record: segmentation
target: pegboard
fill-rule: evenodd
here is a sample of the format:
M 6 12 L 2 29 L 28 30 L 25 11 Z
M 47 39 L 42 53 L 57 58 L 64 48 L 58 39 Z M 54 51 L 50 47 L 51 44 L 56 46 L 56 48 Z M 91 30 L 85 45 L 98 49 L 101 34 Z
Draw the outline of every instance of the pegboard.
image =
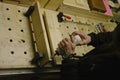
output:
M 99 20 L 95 20 L 94 18 L 87 18 L 82 16 L 78 16 L 66 14 L 64 15 L 68 15 L 72 17 L 71 18 L 70 20 L 66 19 L 66 20 L 62 22 L 58 22 L 57 16 L 58 14 L 58 12 L 47 10 L 45 10 L 45 17 L 46 27 L 49 39 L 51 49 L 54 60 L 56 64 L 61 64 L 61 60 L 62 60 L 61 56 L 53 56 L 55 55 L 55 51 L 58 47 L 58 43 L 63 39 L 66 38 L 64 37 L 70 38 L 69 35 L 74 31 L 81 31 L 86 33 L 87 34 L 91 33 L 92 32 L 96 33 L 97 34 L 98 32 L 95 26 L 100 23 L 102 23 L 107 31 L 111 31 L 117 26 L 115 25 L 117 24 L 113 23 L 107 21 L 106 23 L 103 19 L 103 21 Z M 84 46 L 80 46 L 76 47 L 75 53 L 77 53 L 77 55 L 82 56 L 91 50 L 95 48 L 92 46 L 82 45 Z
M 31 35 L 29 22 L 27 17 L 24 16 L 24 14 L 27 10 L 29 8 L 20 6 L 4 3 L 0 2 L 0 45 L 1 43 L 0 50 L 0 69 L 7 68 L 31 68 L 35 66 L 33 65 L 31 65 L 31 60 L 32 60 L 34 56 L 34 52 L 32 44 L 32 40 Z

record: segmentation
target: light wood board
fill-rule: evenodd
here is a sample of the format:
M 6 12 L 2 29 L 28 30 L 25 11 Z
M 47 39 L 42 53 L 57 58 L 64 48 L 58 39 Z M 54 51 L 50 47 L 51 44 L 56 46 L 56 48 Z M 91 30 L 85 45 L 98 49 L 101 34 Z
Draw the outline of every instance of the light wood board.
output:
M 43 19 L 42 12 L 40 8 L 39 2 L 37 2 L 34 6 L 35 8 L 33 12 L 30 17 L 31 17 L 31 19 L 32 23 L 31 23 L 33 28 L 35 39 L 36 45 L 38 52 L 44 54 L 44 58 L 40 61 L 41 63 L 41 65 L 43 65 L 50 61 L 51 61 L 51 54 L 49 45 L 47 36 L 45 26 Z
M 0 61 L 0 69 L 7 68 L 31 68 L 35 66 L 31 65 L 31 60 L 33 59 L 34 55 L 34 51 L 32 45 L 32 39 L 30 33 L 31 35 L 30 30 L 30 28 L 28 18 L 23 15 L 27 10 L 29 8 L 20 6 L 10 4 L 2 3 L 0 1 L 0 58 L 1 56 Z

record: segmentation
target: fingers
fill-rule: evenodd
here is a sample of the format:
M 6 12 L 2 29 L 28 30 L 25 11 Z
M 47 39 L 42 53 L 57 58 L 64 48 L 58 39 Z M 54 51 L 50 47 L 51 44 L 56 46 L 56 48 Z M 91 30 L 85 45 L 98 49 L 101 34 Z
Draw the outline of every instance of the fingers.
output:
M 74 36 L 72 35 L 70 35 L 70 38 L 73 43 L 75 43 Z
M 58 45 L 59 48 L 63 50 L 64 50 L 64 43 L 61 41 Z
M 68 53 L 73 53 L 75 49 L 75 45 L 72 43 L 70 39 L 66 38 L 61 41 L 60 42 L 58 45 L 59 48 Z
M 69 43 L 69 39 L 66 38 L 61 41 L 60 42 L 58 45 L 58 47 L 62 49 L 63 51 L 65 48 Z
M 83 39 L 83 40 L 79 42 L 79 45 L 86 45 L 87 44 L 87 40 Z
M 72 36 L 78 35 L 82 38 L 87 38 L 87 34 L 84 33 L 80 31 L 76 31 L 72 33 Z
M 91 40 L 90 36 L 80 31 L 76 31 L 72 33 L 72 35 L 71 39 L 74 44 L 74 38 L 72 38 L 76 35 L 79 35 L 80 36 L 82 40 L 80 41 L 79 42 L 77 45 L 83 45 L 88 44 Z
M 90 41 L 91 43 L 91 37 L 88 35 L 84 33 L 79 31 L 76 31 L 71 34 L 73 35 L 70 35 L 70 39 L 66 38 L 61 41 L 60 42 L 58 45 L 59 48 L 65 51 L 70 53 L 74 52 L 76 44 L 77 45 L 84 45 L 89 43 Z M 76 35 L 79 35 L 81 39 L 81 40 L 76 43 L 75 44 L 75 40 L 74 40 Z

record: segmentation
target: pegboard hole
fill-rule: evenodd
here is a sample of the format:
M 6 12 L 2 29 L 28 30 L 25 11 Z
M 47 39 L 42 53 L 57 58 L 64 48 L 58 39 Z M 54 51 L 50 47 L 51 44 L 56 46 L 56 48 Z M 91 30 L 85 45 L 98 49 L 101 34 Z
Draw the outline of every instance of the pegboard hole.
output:
M 10 42 L 13 42 L 12 38 L 11 40 L 10 38 Z
M 6 8 L 7 12 L 9 9 L 10 8 Z
M 7 20 L 10 20 L 10 18 L 7 18 Z
M 25 40 L 20 40 L 24 43 L 25 43 Z
M 69 28 L 69 26 L 66 26 L 66 28 Z
M 82 31 L 85 29 L 81 28 Z
M 19 13 L 22 11 L 18 10 Z
M 24 32 L 23 28 L 22 30 L 21 28 L 21 32 Z
M 11 51 L 11 54 L 14 54 L 14 51 Z
M 89 29 L 88 31 L 90 31 Z
M 24 53 L 25 54 L 27 54 L 26 50 Z
M 61 25 L 58 26 L 61 27 Z
M 94 23 L 91 24 L 94 25 Z
M 22 22 L 21 18 L 19 21 L 20 22 Z
M 7 29 L 10 31 L 13 29 L 9 28 Z
M 76 29 L 76 27 L 73 28 Z

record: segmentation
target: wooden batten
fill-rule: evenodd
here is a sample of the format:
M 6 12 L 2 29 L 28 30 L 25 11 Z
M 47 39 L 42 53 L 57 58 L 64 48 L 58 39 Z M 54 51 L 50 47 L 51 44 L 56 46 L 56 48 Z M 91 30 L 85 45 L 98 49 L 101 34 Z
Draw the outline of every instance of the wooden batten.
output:
M 39 53 L 43 53 L 44 54 L 44 58 L 39 62 L 41 62 L 41 66 L 42 65 L 50 61 L 51 61 L 51 54 L 50 50 L 47 36 L 45 26 L 43 19 L 43 18 L 40 7 L 39 2 L 37 2 L 34 6 L 34 10 L 30 17 L 31 17 L 33 27 L 36 43 L 37 49 Z

